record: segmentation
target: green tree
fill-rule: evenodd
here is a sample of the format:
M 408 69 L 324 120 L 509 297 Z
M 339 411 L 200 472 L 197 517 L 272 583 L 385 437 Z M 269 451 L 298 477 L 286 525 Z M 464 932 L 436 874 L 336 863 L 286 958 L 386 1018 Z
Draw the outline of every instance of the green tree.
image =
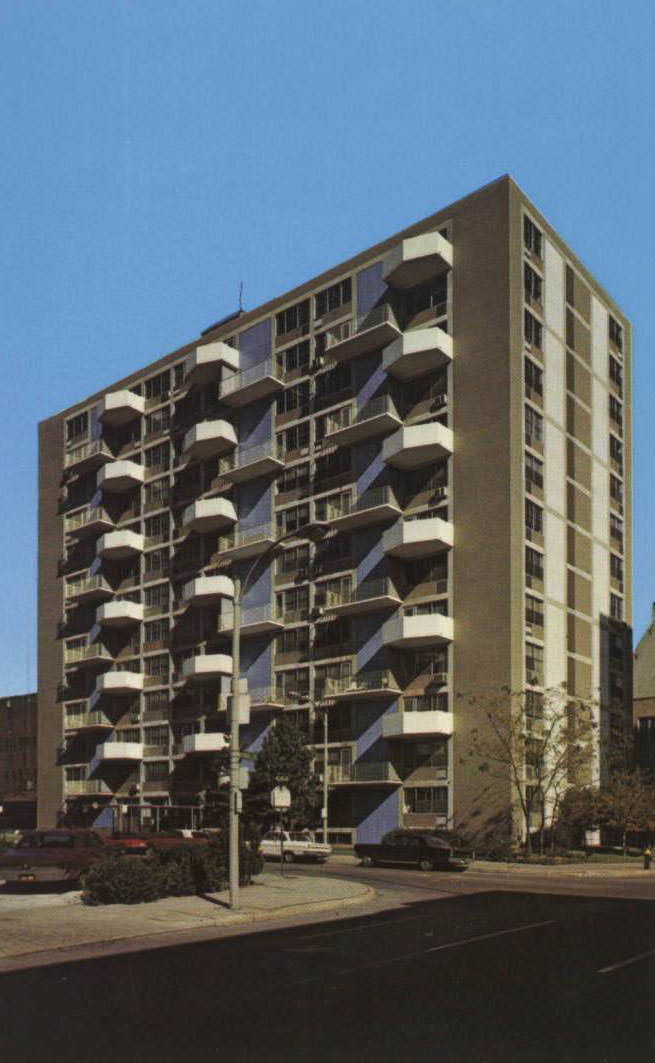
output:
M 652 782 L 638 769 L 619 767 L 614 769 L 599 788 L 597 799 L 598 818 L 601 825 L 620 831 L 624 855 L 627 850 L 627 831 L 653 831 L 655 824 L 655 793 Z
M 307 737 L 291 717 L 283 715 L 276 720 L 266 736 L 251 773 L 248 789 L 244 795 L 245 815 L 255 822 L 264 825 L 275 821 L 277 817 L 270 804 L 270 793 L 281 779 L 291 792 L 291 806 L 285 817 L 287 823 L 294 828 L 315 826 L 321 802 L 320 787 L 312 769 L 312 752 L 306 747 Z

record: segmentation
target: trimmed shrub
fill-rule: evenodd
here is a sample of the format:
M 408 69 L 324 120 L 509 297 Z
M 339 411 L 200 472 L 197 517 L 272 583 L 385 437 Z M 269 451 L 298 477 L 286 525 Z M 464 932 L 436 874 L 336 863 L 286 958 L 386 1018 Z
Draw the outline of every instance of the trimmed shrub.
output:
M 152 858 L 143 858 L 112 856 L 95 864 L 85 877 L 82 899 L 86 904 L 133 904 L 156 900 L 166 895 L 166 876 L 159 862 Z

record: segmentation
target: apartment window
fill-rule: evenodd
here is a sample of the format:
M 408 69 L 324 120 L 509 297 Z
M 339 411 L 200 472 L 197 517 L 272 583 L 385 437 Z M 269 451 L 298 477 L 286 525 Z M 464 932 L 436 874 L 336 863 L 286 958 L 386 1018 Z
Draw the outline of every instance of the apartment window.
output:
M 531 446 L 543 444 L 543 417 L 531 407 L 526 405 L 525 410 L 525 434 L 526 444 Z
M 541 396 L 543 395 L 543 370 L 538 366 L 529 358 L 525 358 L 525 384 L 528 395 L 533 392 Z
M 525 656 L 526 678 L 528 683 L 535 685 L 543 685 L 543 667 L 544 663 L 543 656 L 543 648 L 530 643 L 526 643 L 525 648 Z
M 308 567 L 309 563 L 309 545 L 303 545 L 291 549 L 285 550 L 277 559 L 277 566 L 276 570 L 278 575 L 283 575 L 289 573 L 297 573 L 298 571 Z
M 169 743 L 169 729 L 167 725 L 148 726 L 144 730 L 144 743 L 149 746 L 156 746 L 167 751 Z
M 306 626 L 300 626 L 295 628 L 291 628 L 282 632 L 279 637 L 277 643 L 277 652 L 281 654 L 307 651 L 309 646 L 309 628 Z
M 331 621 L 323 623 L 317 625 L 315 631 L 315 640 L 314 644 L 316 648 L 337 647 L 348 646 L 352 637 L 352 626 L 350 618 L 345 617 L 341 617 Z
M 439 615 L 446 616 L 448 613 L 448 604 L 446 600 L 426 602 L 417 605 L 405 607 L 404 616 L 418 616 Z
M 623 425 L 622 410 L 622 404 L 615 396 L 610 394 L 609 399 L 609 416 L 621 430 Z
M 526 262 L 524 265 L 524 284 L 525 296 L 527 301 L 541 303 L 542 297 L 542 279 Z
M 350 447 L 342 447 L 329 454 L 317 458 L 315 468 L 315 480 L 329 479 L 338 476 L 351 473 L 352 464 Z
M 316 547 L 314 567 L 317 572 L 323 567 L 332 566 L 348 567 L 352 558 L 352 538 L 350 533 L 342 533 L 323 540 Z
M 317 318 L 321 318 L 325 313 L 336 310 L 340 307 L 349 304 L 352 299 L 352 285 L 351 278 L 347 278 L 336 284 L 332 285 L 318 293 L 315 297 L 315 314 Z
M 432 813 L 443 815 L 447 815 L 448 809 L 448 787 L 417 787 L 404 789 L 404 799 L 406 812 L 411 814 Z
M 612 619 L 620 621 L 623 619 L 623 602 L 621 598 L 614 594 L 610 594 L 610 612 Z
M 168 761 L 153 761 L 144 763 L 144 780 L 147 782 L 156 782 L 167 783 L 169 776 L 169 768 Z
M 310 430 L 310 421 L 306 421 L 280 432 L 276 434 L 277 454 L 281 457 L 290 452 L 301 451 L 309 448 Z
M 610 537 L 617 540 L 621 547 L 623 543 L 623 523 L 621 519 L 612 513 L 610 513 Z
M 170 522 L 168 513 L 163 513 L 154 517 L 146 518 L 144 524 L 145 536 L 150 541 L 150 545 L 154 545 L 155 542 L 163 542 L 168 541 L 169 535 L 169 528 Z
M 535 533 L 543 534 L 543 512 L 542 508 L 529 499 L 525 499 L 525 518 L 526 528 Z
M 170 483 L 167 477 L 147 484 L 145 488 L 145 504 L 150 507 L 160 506 L 163 507 L 168 505 L 170 497 Z
M 524 336 L 526 343 L 531 344 L 540 350 L 542 347 L 542 325 L 528 310 L 524 310 Z
M 427 310 L 434 310 L 436 314 L 445 314 L 447 310 L 448 286 L 447 274 L 443 274 L 407 292 L 405 299 L 405 311 L 408 319 Z
M 309 463 L 291 467 L 285 469 L 280 477 L 276 482 L 276 489 L 279 494 L 301 489 L 306 487 L 309 482 Z
M 611 355 L 609 357 L 609 377 L 622 395 L 623 381 L 623 370 L 619 361 Z
M 524 247 L 541 260 L 542 254 L 542 233 L 526 215 L 524 218 Z
M 610 434 L 609 442 L 610 458 L 622 468 L 623 456 L 623 443 L 613 435 Z
M 276 315 L 276 329 L 278 337 L 294 330 L 307 327 L 309 323 L 309 301 L 307 300 L 286 309 Z
M 525 600 L 525 620 L 527 625 L 540 627 L 543 628 L 544 624 L 544 619 L 543 604 L 542 600 L 531 595 L 526 595 Z
M 67 420 L 66 425 L 66 440 L 69 442 L 82 436 L 86 436 L 88 432 L 89 419 L 88 410 Z
M 299 700 L 301 701 L 309 695 L 309 670 L 306 668 L 302 669 L 294 669 L 277 672 L 275 677 L 276 697 L 284 701 Z
M 286 389 L 278 394 L 276 402 L 277 413 L 280 414 L 290 412 L 294 410 L 301 411 L 308 406 L 309 400 L 309 381 L 303 381 L 303 382 Z
M 144 605 L 147 610 L 158 610 L 164 612 L 168 611 L 169 605 L 169 587 L 167 583 L 163 583 L 144 589 Z M 161 554 L 161 551 L 156 552 Z
M 163 407 L 155 412 L 146 416 L 146 424 L 145 428 L 146 434 L 150 434 L 159 433 L 167 431 L 170 425 L 170 417 L 171 419 L 170 407 Z
M 144 455 L 146 468 L 163 467 L 167 468 L 169 466 L 170 452 L 170 446 L 168 442 L 164 442 L 153 447 L 146 449 Z
M 622 507 L 623 501 L 623 484 L 617 477 L 610 473 L 610 497 Z
M 338 394 L 351 387 L 352 381 L 352 368 L 349 362 L 339 364 L 335 367 L 327 372 L 321 374 L 316 377 L 316 396 L 317 400 L 323 406 L 328 405 L 327 399 L 332 396 Z
M 144 694 L 144 711 L 152 715 L 156 713 L 165 714 L 169 707 L 169 701 L 168 692 L 164 690 L 160 690 Z
M 164 399 L 168 397 L 170 386 L 170 371 L 167 370 L 156 376 L 152 377 L 145 381 L 145 397 L 147 400 Z
M 317 607 L 323 607 L 346 602 L 350 600 L 352 586 L 352 577 L 350 575 L 334 579 L 328 580 L 315 584 L 315 603 Z
M 533 455 L 526 452 L 525 457 L 525 470 L 526 490 L 531 491 L 543 489 L 543 462 Z
M 621 583 L 623 582 L 623 560 L 618 556 L 610 553 L 610 570 L 612 579 L 613 579 Z
M 309 606 L 309 588 L 307 584 L 300 587 L 293 588 L 280 592 L 276 595 L 276 610 L 278 616 L 284 618 L 285 622 L 293 622 L 293 620 L 302 620 L 307 618 Z
M 621 351 L 623 351 L 623 331 L 621 326 L 610 314 L 609 319 L 609 340 Z
M 307 370 L 310 358 L 310 345 L 308 339 L 284 350 L 277 355 L 277 362 L 278 368 L 283 376 L 287 373 L 298 370 Z
M 349 687 L 352 675 L 352 662 L 348 660 L 327 665 L 315 666 L 315 691 L 317 699 L 328 695 L 332 692 L 338 692 Z
M 146 580 L 152 574 L 168 571 L 169 565 L 169 551 L 162 549 L 149 552 L 144 555 L 144 571 Z
M 164 642 L 168 639 L 169 631 L 169 623 L 167 618 L 145 623 L 144 628 L 144 643 L 148 644 L 155 643 Z
M 539 552 L 530 547 L 526 547 L 526 574 L 530 577 L 543 581 L 544 577 L 543 560 L 543 555 Z
M 144 658 L 144 671 L 147 676 L 159 678 L 168 682 L 169 666 L 169 654 L 160 654 L 160 655 Z
M 405 498 L 410 498 L 423 493 L 435 491 L 442 487 L 446 487 L 448 482 L 448 469 L 446 463 L 439 465 L 432 465 L 427 467 L 411 470 L 403 470 L 402 481 Z
M 442 583 L 447 581 L 448 575 L 448 562 L 446 554 L 442 556 L 404 562 L 404 572 L 405 582 L 408 588 L 412 588 L 429 583 Z
M 276 518 L 276 525 L 278 535 L 289 533 L 296 530 L 309 523 L 309 504 L 303 504 L 303 505 L 292 507 L 277 513 Z

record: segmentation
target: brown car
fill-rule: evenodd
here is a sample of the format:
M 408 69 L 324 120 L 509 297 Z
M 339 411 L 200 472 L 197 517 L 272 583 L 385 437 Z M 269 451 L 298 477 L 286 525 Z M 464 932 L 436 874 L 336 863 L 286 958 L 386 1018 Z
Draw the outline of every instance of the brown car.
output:
M 86 871 L 100 859 L 109 854 L 102 834 L 92 829 L 38 829 L 25 832 L 17 846 L 0 850 L 0 882 L 25 884 L 65 882 L 77 885 Z

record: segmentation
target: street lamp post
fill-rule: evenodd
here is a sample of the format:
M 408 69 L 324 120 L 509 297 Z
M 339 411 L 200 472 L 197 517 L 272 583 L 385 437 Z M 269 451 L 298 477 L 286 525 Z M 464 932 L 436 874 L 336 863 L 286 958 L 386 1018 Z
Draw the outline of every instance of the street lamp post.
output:
M 282 542 L 292 538 L 308 538 L 314 542 L 320 542 L 327 535 L 329 528 L 326 522 L 314 521 L 279 536 L 262 555 L 256 558 L 242 582 L 238 576 L 234 580 L 232 651 L 232 695 L 229 721 L 230 731 L 229 832 L 229 905 L 232 910 L 239 909 L 239 856 L 240 840 L 239 819 L 242 801 L 240 782 L 240 749 L 239 745 L 240 705 L 240 646 L 241 604 L 258 566 L 266 564 Z

